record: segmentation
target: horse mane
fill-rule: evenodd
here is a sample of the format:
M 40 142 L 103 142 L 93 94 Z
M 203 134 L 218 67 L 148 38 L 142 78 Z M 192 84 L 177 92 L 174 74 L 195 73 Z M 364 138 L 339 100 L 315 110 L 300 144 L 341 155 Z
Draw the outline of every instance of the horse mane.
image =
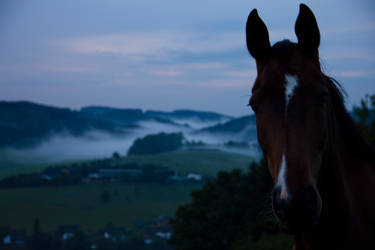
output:
M 338 129 L 337 134 L 343 139 L 339 142 L 344 143 L 344 147 L 347 155 L 354 155 L 356 163 L 368 164 L 373 165 L 375 164 L 374 156 L 375 152 L 374 148 L 367 143 L 360 132 L 358 127 L 355 123 L 352 117 L 348 112 L 345 106 L 345 99 L 347 95 L 344 89 L 338 81 L 333 78 L 326 75 L 322 73 L 325 83 L 328 88 L 330 94 L 334 109 L 336 121 L 337 121 Z

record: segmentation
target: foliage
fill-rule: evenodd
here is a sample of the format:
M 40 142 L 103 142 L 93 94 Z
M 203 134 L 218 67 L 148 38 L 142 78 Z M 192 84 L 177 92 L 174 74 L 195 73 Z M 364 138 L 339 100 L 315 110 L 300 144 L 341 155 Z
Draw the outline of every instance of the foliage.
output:
M 155 134 L 145 136 L 144 138 L 140 138 L 136 139 L 132 146 L 129 148 L 128 155 L 135 155 L 152 154 L 164 152 L 173 151 L 179 149 L 182 145 L 183 138 L 184 138 L 182 133 L 169 133 L 171 134 L 163 133 Z
M 170 241 L 171 244 L 176 246 L 176 250 L 182 250 L 229 249 L 239 238 L 244 237 L 242 232 L 249 232 L 254 240 L 258 238 L 264 233 L 275 233 L 278 229 L 273 219 L 264 212 L 264 204 L 266 203 L 273 186 L 273 182 L 269 174 L 268 169 L 264 161 L 259 164 L 253 163 L 250 167 L 249 171 L 246 175 L 239 170 L 232 170 L 232 172 L 219 172 L 217 179 L 206 183 L 201 190 L 191 192 L 192 199 L 191 203 L 178 208 L 175 217 L 172 221 L 174 232 Z
M 40 229 L 40 226 L 39 219 L 37 218 L 34 220 L 33 231 L 32 235 L 28 238 L 27 242 L 27 246 L 29 250 L 57 250 L 61 249 L 61 242 L 56 236 L 56 235 L 46 233 L 42 233 Z
M 113 158 L 117 160 L 120 159 L 121 156 L 120 155 L 118 152 L 114 152 L 112 155 L 112 159 Z
M 358 106 L 354 105 L 353 110 L 356 119 L 357 120 L 357 124 L 363 135 L 366 141 L 370 144 L 375 145 L 375 95 L 366 95 L 364 99 L 362 99 L 360 105 Z
M 10 102 L 0 101 L 0 147 L 9 146 L 23 147 L 32 146 L 40 142 L 44 139 L 56 133 L 66 133 L 78 136 L 93 129 L 105 131 L 112 133 L 120 133 L 119 129 L 112 121 L 100 120 L 83 115 L 79 112 L 64 108 L 58 108 L 26 102 Z

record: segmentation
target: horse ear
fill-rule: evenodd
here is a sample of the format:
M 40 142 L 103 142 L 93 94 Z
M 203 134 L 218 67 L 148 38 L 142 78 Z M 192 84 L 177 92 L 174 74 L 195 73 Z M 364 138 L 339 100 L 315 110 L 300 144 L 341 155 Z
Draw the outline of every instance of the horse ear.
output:
M 295 32 L 298 39 L 298 45 L 302 50 L 307 55 L 317 59 L 318 53 L 318 49 L 320 42 L 320 34 L 316 19 L 312 11 L 304 4 L 300 4 L 300 8 L 298 17 L 295 24 Z
M 246 37 L 247 47 L 250 54 L 256 59 L 257 63 L 264 63 L 268 58 L 270 54 L 271 48 L 269 38 L 268 30 L 263 21 L 259 17 L 256 9 L 253 9 L 249 15 L 246 25 Z

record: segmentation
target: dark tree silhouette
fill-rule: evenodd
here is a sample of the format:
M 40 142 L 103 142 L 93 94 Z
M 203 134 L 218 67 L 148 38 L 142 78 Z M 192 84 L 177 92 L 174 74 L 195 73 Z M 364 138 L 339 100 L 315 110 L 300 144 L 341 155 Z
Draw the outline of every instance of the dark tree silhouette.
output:
M 243 173 L 239 170 L 234 170 L 231 172 L 219 172 L 217 179 L 213 181 L 208 181 L 201 190 L 191 192 L 192 202 L 179 208 L 172 222 L 174 232 L 170 240 L 170 244 L 175 245 L 177 250 L 207 250 L 211 249 L 220 250 L 229 249 L 234 242 L 246 232 L 252 234 L 253 238 L 257 238 L 264 232 L 277 232 L 277 227 L 273 220 L 265 220 L 261 215 L 273 186 L 273 182 L 269 174 L 266 164 L 263 160 L 260 164 L 252 163 L 247 174 Z M 267 208 L 271 211 L 270 207 Z

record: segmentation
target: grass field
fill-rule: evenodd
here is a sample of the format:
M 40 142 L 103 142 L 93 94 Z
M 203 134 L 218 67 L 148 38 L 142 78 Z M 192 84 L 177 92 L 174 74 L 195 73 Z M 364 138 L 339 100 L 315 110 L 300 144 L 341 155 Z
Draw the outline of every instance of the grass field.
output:
M 214 150 L 182 150 L 179 151 L 149 155 L 123 157 L 119 160 L 113 161 L 113 166 L 125 163 L 152 164 L 166 167 L 172 170 L 176 170 L 182 174 L 190 172 L 198 173 L 204 175 L 211 176 L 215 176 L 219 170 L 230 170 L 234 168 L 237 168 L 245 170 L 254 159 L 249 156 Z M 13 156 L 0 151 L 0 179 L 10 175 L 25 173 L 39 172 L 48 166 L 54 165 L 56 166 L 69 164 L 72 162 L 67 162 L 63 163 L 59 162 L 43 162 L 36 159 L 14 159 Z M 88 161 L 80 161 L 83 162 L 90 162 Z
M 100 184 L 84 184 L 73 186 L 46 188 L 28 188 L 6 189 L 0 190 L 0 225 L 8 225 L 14 228 L 26 228 L 31 231 L 34 219 L 38 216 L 43 231 L 54 231 L 59 224 L 79 224 L 84 229 L 98 230 L 104 227 L 108 222 L 112 222 L 116 225 L 132 228 L 137 221 L 153 221 L 159 216 L 163 214 L 172 216 L 179 205 L 188 202 L 190 198 L 189 194 L 191 190 L 200 188 L 202 183 L 182 182 L 184 183 L 122 183 Z M 176 170 L 181 174 L 192 172 L 212 177 L 216 175 L 219 170 L 229 170 L 236 168 L 246 170 L 253 159 L 247 156 L 212 150 L 187 150 L 151 155 L 125 157 L 111 161 L 111 165 L 135 162 L 139 164 L 153 164 L 166 167 L 172 170 Z M 40 171 L 48 165 L 30 160 L 30 164 L 13 162 L 6 158 L 0 158 L 0 164 L 2 163 L 0 170 L 0 178 L 13 174 L 36 172 Z M 111 202 L 105 203 L 101 201 L 100 194 L 107 189 L 111 195 Z M 61 165 L 68 165 L 68 162 Z
M 22 173 L 29 173 L 33 172 L 40 171 L 46 167 L 47 165 L 46 163 L 42 163 L 37 161 L 19 161 L 18 159 L 14 159 L 14 157 L 4 152 L 0 151 L 0 179 L 1 179 L 7 176 L 14 175 Z
M 54 188 L 25 188 L 0 190 L 0 225 L 9 225 L 13 228 L 27 228 L 30 233 L 32 229 L 34 218 L 38 217 L 43 231 L 54 231 L 59 224 L 79 224 L 83 230 L 95 230 L 104 228 L 108 222 L 112 222 L 118 226 L 124 226 L 128 228 L 134 228 L 137 221 L 149 222 L 154 221 L 159 216 L 163 214 L 172 216 L 178 206 L 191 200 L 189 194 L 191 190 L 200 188 L 202 184 L 186 183 L 155 184 L 151 183 L 139 183 L 133 184 L 119 183 L 103 184 L 99 185 L 91 184 Z M 100 194 L 105 190 L 110 192 L 111 202 L 105 203 L 101 200 Z
M 126 157 L 121 159 L 122 162 L 135 162 L 141 164 L 154 164 L 166 167 L 172 170 L 176 170 L 180 173 L 185 174 L 189 172 L 192 172 L 213 177 L 221 170 L 229 171 L 235 168 L 246 170 L 253 160 L 251 157 L 243 155 L 214 150 L 187 150 L 185 151 L 178 151 L 151 155 Z

